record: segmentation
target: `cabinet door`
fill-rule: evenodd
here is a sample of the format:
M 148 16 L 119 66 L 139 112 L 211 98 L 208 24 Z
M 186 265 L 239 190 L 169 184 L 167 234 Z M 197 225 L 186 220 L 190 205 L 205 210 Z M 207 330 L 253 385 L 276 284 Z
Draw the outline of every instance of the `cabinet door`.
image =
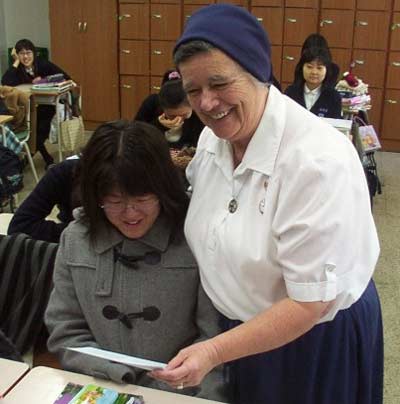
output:
M 363 11 L 357 11 L 355 19 L 354 42 L 354 47 L 364 49 L 372 49 L 385 50 L 387 46 L 390 18 L 390 14 L 387 12 Z
M 227 3 L 243 7 L 247 9 L 248 5 L 248 1 L 246 0 L 216 0 L 216 3 Z
M 192 4 L 205 5 L 210 4 L 215 2 L 212 0 L 183 0 L 183 4 Z
M 121 113 L 121 117 L 124 119 L 132 120 L 135 116 L 144 99 L 146 98 L 149 93 L 149 76 L 120 76 L 120 91 Z
M 284 45 L 302 45 L 304 40 L 309 34 L 317 31 L 317 16 L 318 12 L 314 9 L 305 9 L 285 8 L 284 33 Z
M 374 127 L 378 135 L 380 135 L 379 130 L 380 130 L 381 118 L 382 107 L 383 97 L 383 89 L 369 88 L 368 91 L 371 97 L 371 110 L 368 111 L 368 115 L 369 121 Z
M 400 52 L 391 52 L 389 55 L 389 60 L 388 62 L 387 71 L 386 88 L 396 89 L 400 89 Z
M 273 72 L 273 74 L 280 83 L 281 79 L 281 73 L 282 53 L 282 46 L 277 46 L 275 45 L 271 46 L 271 57 Z
M 162 4 L 151 4 L 151 38 L 161 40 L 176 40 L 180 36 L 181 30 L 181 9 L 180 5 Z
M 151 3 L 158 4 L 162 4 L 166 3 L 171 4 L 179 4 L 180 2 L 180 0 L 151 0 Z
M 308 8 L 316 8 L 318 5 L 318 0 L 286 0 L 285 2 L 285 6 L 288 7 Z
M 205 6 L 203 5 L 193 5 L 189 4 L 189 5 L 184 4 L 183 9 L 183 25 L 185 25 L 186 21 L 190 18 L 193 13 L 203 7 Z
M 119 39 L 139 39 L 148 40 L 150 36 L 150 26 L 149 21 L 150 9 L 149 4 L 121 4 L 119 8 Z
M 355 7 L 355 0 L 321 0 L 321 8 L 324 9 L 339 9 L 343 10 L 350 9 L 354 9 Z
M 393 11 L 400 11 L 400 0 L 395 0 L 394 3 L 393 7 Z
M 172 58 L 172 52 L 175 45 L 175 41 L 151 41 L 151 66 L 150 70 L 152 75 L 157 75 L 162 76 L 166 71 L 174 66 Z
M 366 83 L 373 87 L 382 88 L 384 84 L 385 63 L 386 59 L 386 53 L 382 51 L 360 50 L 353 50 L 353 59 L 355 66 L 353 69 L 354 74 L 362 79 Z
M 294 79 L 294 71 L 300 57 L 301 47 L 291 46 L 283 46 L 282 58 L 281 79 L 282 83 L 293 83 Z
M 85 120 L 98 121 L 108 121 L 117 119 L 120 115 L 119 102 L 118 50 L 117 42 L 118 22 L 116 17 L 117 13 L 117 2 L 106 0 L 87 0 L 82 3 L 82 14 L 84 21 L 84 40 L 82 43 L 82 47 L 84 59 L 84 69 L 82 105 L 83 112 Z
M 251 11 L 252 13 L 263 26 L 267 32 L 272 45 L 281 45 L 283 38 L 283 18 L 284 12 L 283 8 L 261 7 L 253 7 Z
M 391 36 L 390 49 L 393 50 L 400 50 L 400 14 L 398 11 L 397 13 L 393 13 L 393 18 L 391 28 Z
M 387 11 L 390 10 L 391 2 L 391 0 L 357 0 L 357 9 L 360 10 L 383 10 Z
M 162 83 L 162 76 L 151 76 L 150 79 L 150 92 L 153 93 L 157 93 L 160 91 Z
M 59 66 L 71 76 L 77 83 L 81 84 L 82 80 L 82 49 L 79 44 L 83 37 L 82 26 L 83 28 L 82 16 L 80 4 L 80 0 L 62 1 L 64 0 L 49 0 L 49 7 L 51 44 L 51 58 L 54 63 Z
M 150 68 L 149 45 L 149 41 L 121 40 L 119 41 L 120 59 L 119 57 L 120 64 L 120 68 L 119 70 L 120 74 L 127 74 L 148 75 Z
M 387 90 L 384 97 L 383 112 L 383 119 L 381 135 L 381 141 L 383 148 L 387 151 L 400 152 L 400 119 L 397 118 L 400 116 L 400 90 Z
M 274 7 L 283 7 L 284 5 L 284 0 L 253 0 L 251 3 L 252 7 L 257 6 L 262 6 L 269 7 L 267 6 Z
M 354 19 L 354 10 L 321 10 L 320 25 L 319 31 L 327 40 L 330 47 L 335 47 L 352 48 Z
M 349 71 L 351 60 L 351 49 L 330 48 L 330 49 L 332 56 L 332 61 L 338 65 L 340 69 L 339 74 L 339 78 L 340 80 L 342 74 L 347 71 Z

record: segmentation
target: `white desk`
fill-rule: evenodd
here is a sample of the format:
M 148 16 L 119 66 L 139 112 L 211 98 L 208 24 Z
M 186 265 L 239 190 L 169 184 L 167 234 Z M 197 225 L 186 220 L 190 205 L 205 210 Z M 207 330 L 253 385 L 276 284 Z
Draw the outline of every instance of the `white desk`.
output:
M 119 392 L 125 392 L 144 396 L 145 404 L 222 404 L 213 401 L 196 398 L 133 385 L 122 385 L 100 379 L 96 379 L 92 377 L 75 373 L 39 366 L 31 370 L 6 396 L 1 402 L 1 404 L 19 404 L 23 403 L 38 404 L 52 404 L 64 388 L 68 382 L 77 383 L 83 385 L 93 383 L 105 387 L 111 388 Z
M 29 371 L 29 367 L 26 363 L 9 360 L 1 358 L 0 359 L 0 397 L 5 395 L 13 386 L 20 379 Z

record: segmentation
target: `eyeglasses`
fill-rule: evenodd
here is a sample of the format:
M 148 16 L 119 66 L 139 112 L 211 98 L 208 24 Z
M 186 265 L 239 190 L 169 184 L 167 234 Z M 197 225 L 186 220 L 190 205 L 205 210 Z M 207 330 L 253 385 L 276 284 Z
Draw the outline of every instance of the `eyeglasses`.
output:
M 33 52 L 31 51 L 20 51 L 18 54 L 18 55 L 23 56 L 32 56 L 33 54 Z
M 109 213 L 115 214 L 119 214 L 125 212 L 129 208 L 145 213 L 149 212 L 155 205 L 159 203 L 158 197 L 152 197 L 147 199 L 132 201 L 134 202 L 129 204 L 124 201 L 111 202 L 107 202 L 100 206 L 103 210 Z

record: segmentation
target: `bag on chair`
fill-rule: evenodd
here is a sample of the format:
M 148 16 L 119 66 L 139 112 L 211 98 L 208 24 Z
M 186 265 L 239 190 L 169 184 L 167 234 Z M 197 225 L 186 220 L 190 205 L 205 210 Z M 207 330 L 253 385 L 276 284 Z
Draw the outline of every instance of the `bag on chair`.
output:
M 16 193 L 20 191 L 23 187 L 23 165 L 20 160 L 17 154 L 0 144 L 0 205 L 1 205 Z
M 60 132 L 62 145 L 63 150 L 72 152 L 79 153 L 81 148 L 85 145 L 85 133 L 83 121 L 82 116 L 76 117 L 74 116 L 61 122 L 60 128 Z

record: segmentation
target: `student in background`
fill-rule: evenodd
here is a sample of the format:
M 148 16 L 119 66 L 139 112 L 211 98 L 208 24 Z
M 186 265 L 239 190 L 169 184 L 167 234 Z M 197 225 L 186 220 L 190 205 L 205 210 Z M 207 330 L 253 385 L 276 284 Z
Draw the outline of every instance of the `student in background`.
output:
M 73 220 L 72 213 L 73 208 L 79 205 L 78 201 L 79 199 L 74 187 L 75 177 L 79 161 L 79 159 L 68 159 L 49 168 L 46 173 L 32 191 L 15 212 L 8 228 L 8 235 L 23 233 L 30 235 L 34 239 L 58 243 L 62 232 L 67 226 L 69 222 Z M 51 212 L 56 205 L 60 212 L 58 215 L 59 223 L 52 220 L 46 220 L 46 218 Z
M 295 82 L 286 89 L 285 94 L 316 115 L 321 117 L 336 118 L 341 118 L 341 96 L 332 85 L 332 64 L 329 52 L 325 48 L 314 47 L 305 49 L 295 69 Z
M 158 95 L 158 104 L 160 108 L 154 109 L 152 114 L 147 114 L 149 123 L 153 124 L 163 132 L 171 148 L 177 149 L 181 149 L 186 146 L 196 148 L 199 136 L 204 126 L 192 109 L 188 101 L 182 86 L 182 82 L 178 71 L 172 71 L 167 76 L 162 86 Z M 143 114 L 145 108 L 141 108 L 140 113 Z
M 12 52 L 12 56 L 14 60 L 13 64 L 4 74 L 1 81 L 3 85 L 13 86 L 17 86 L 21 84 L 25 84 L 34 83 L 47 76 L 60 73 L 64 75 L 65 79 L 70 79 L 69 75 L 60 68 L 49 61 L 44 60 L 36 56 L 36 50 L 34 45 L 29 39 L 21 39 L 16 44 Z M 55 107 L 50 105 L 39 105 L 37 109 L 37 148 L 44 160 L 46 168 L 55 162 L 45 147 L 45 142 L 49 135 L 51 119 L 55 113 Z
M 117 121 L 99 126 L 82 152 L 79 179 L 82 207 L 76 211 L 75 219 L 62 234 L 55 265 L 54 285 L 45 318 L 50 334 L 48 345 L 50 351 L 57 353 L 65 369 L 113 380 L 120 383 L 125 382 L 166 390 L 168 386 L 149 377 L 145 371 L 117 363 L 68 351 L 66 347 L 92 346 L 163 362 L 169 361 L 182 347 L 219 333 L 217 312 L 201 287 L 197 264 L 183 236 L 183 224 L 188 204 L 188 198 L 177 170 L 172 163 L 167 142 L 155 127 L 146 123 Z M 198 388 L 184 389 L 183 393 L 213 399 L 225 399 L 219 392 L 223 384 L 219 369 Z

